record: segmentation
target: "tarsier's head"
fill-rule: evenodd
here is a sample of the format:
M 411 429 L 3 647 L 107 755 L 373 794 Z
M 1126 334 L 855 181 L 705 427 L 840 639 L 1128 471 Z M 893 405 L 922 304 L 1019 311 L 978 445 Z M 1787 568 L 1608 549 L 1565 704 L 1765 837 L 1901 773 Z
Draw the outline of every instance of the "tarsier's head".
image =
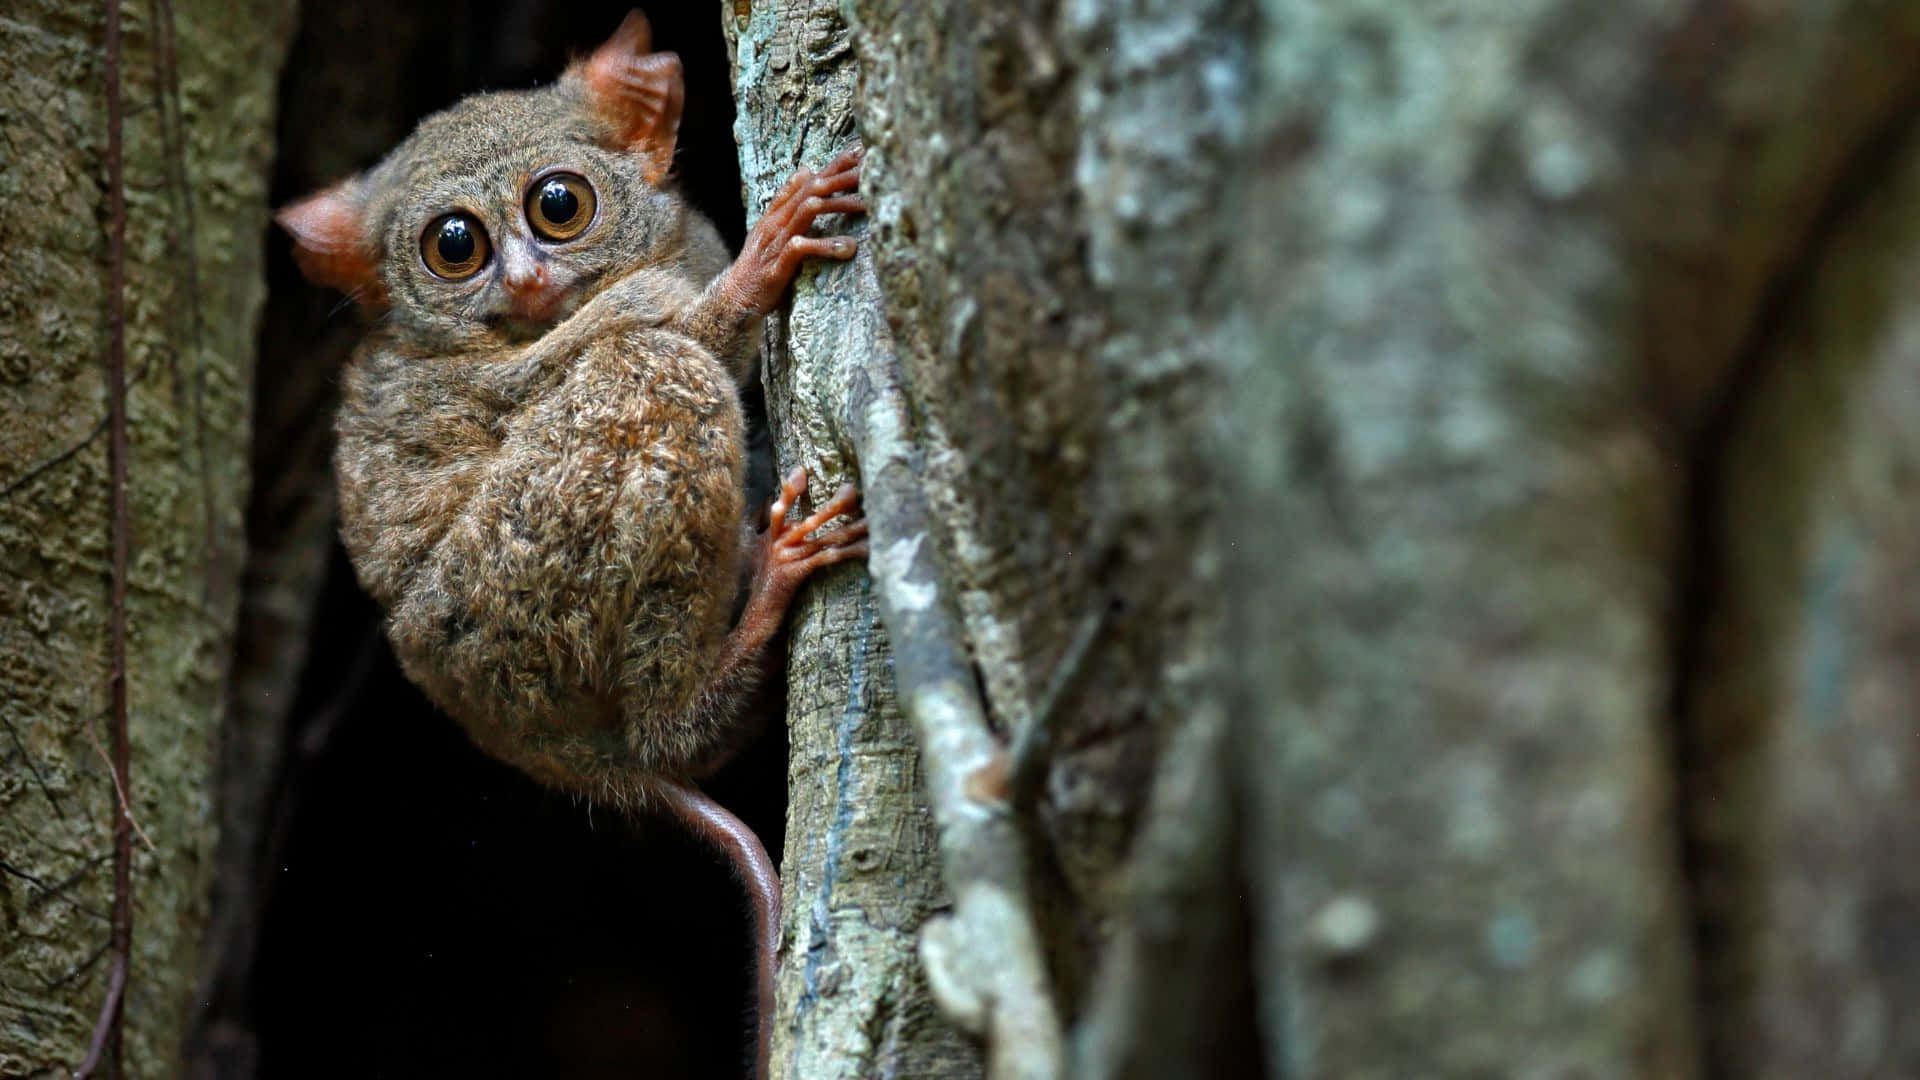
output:
M 295 239 L 295 259 L 309 280 L 344 291 L 400 329 L 449 345 L 537 335 L 624 272 L 669 257 L 679 238 L 684 204 L 661 186 L 672 162 L 684 91 L 679 60 L 671 53 L 648 53 L 651 32 L 637 11 L 592 56 L 571 66 L 557 83 L 537 90 L 475 95 L 426 120 L 380 164 L 279 211 L 276 219 Z

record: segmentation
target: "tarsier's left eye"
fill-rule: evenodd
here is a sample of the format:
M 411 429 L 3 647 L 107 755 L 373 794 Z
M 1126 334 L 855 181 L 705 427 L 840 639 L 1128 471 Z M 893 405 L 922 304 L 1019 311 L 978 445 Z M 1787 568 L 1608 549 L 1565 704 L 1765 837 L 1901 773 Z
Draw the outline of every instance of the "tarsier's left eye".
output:
M 549 240 L 564 241 L 579 235 L 594 218 L 596 203 L 593 189 L 583 177 L 569 173 L 557 173 L 544 179 L 535 185 L 528 195 L 526 209 L 528 221 L 536 232 Z
M 437 276 L 450 281 L 460 281 L 471 277 L 487 263 L 490 251 L 485 231 L 478 221 L 465 213 L 451 213 L 435 219 L 421 235 L 422 254 L 428 268 Z

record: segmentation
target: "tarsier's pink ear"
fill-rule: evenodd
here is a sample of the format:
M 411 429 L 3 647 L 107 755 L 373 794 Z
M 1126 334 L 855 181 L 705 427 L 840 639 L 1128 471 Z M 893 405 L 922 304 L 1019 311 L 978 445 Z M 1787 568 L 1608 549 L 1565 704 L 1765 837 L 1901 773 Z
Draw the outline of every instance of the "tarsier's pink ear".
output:
M 313 283 L 338 290 L 371 306 L 382 302 L 374 253 L 368 249 L 364 229 L 364 217 L 359 178 L 347 179 L 278 210 L 274 219 L 294 237 L 294 259 L 306 278 Z
M 673 53 L 649 53 L 652 32 L 644 15 L 638 11 L 631 11 L 612 36 L 587 59 L 574 65 L 565 77 L 579 81 L 589 105 L 609 128 L 614 146 L 642 155 L 646 161 L 645 176 L 649 183 L 658 184 L 671 169 L 684 99 L 684 85 L 680 59 Z

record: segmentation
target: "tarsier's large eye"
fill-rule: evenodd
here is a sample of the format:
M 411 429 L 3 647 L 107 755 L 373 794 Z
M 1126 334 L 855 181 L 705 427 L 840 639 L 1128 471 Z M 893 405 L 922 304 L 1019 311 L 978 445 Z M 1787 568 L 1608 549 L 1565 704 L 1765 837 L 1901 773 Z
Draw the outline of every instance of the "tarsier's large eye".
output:
M 543 179 L 530 190 L 527 198 L 526 211 L 529 223 L 538 234 L 550 240 L 565 241 L 579 235 L 593 221 L 596 205 L 593 189 L 583 177 L 569 173 L 557 173 Z
M 455 213 L 443 216 L 432 222 L 423 233 L 421 241 L 422 254 L 428 268 L 437 276 L 456 281 L 469 278 L 485 265 L 490 255 L 490 248 L 484 228 L 468 214 Z

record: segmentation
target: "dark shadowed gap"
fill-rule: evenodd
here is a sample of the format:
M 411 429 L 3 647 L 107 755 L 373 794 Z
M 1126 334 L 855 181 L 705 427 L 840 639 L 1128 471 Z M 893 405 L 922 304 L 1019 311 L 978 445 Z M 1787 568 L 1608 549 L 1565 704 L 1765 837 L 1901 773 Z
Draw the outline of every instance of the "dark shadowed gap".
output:
M 248 1054 L 197 1059 L 201 1075 L 281 1077 L 398 1076 L 738 1077 L 752 1030 L 745 898 L 717 857 L 665 822 L 629 820 L 552 795 L 481 754 L 402 677 L 337 542 L 300 542 L 294 519 L 324 484 L 337 368 L 356 333 L 355 317 L 298 281 L 283 236 L 269 238 L 269 295 L 261 336 L 249 543 L 257 545 L 246 586 L 256 593 L 278 587 L 273 568 L 291 560 L 322 576 L 316 617 L 307 639 L 277 653 L 243 631 L 240 665 L 276 663 L 299 674 L 280 767 L 255 848 L 258 937 L 217 947 L 235 955 L 212 982 L 216 1020 L 258 1035 Z M 304 6 L 282 87 L 273 197 L 276 206 L 376 159 L 422 116 L 476 90 L 544 83 L 608 35 L 632 3 L 535 1 L 417 5 L 344 0 Z M 655 48 L 680 52 L 689 81 L 676 170 L 684 191 L 736 246 L 744 234 L 727 62 L 717 11 L 705 5 L 655 5 Z M 785 800 L 785 728 L 775 719 L 764 742 L 707 787 L 754 826 L 778 857 Z M 747 405 L 764 447 L 764 413 L 756 393 Z
M 1754 939 L 1767 901 L 1759 850 L 1764 791 L 1751 781 L 1772 731 L 1729 730 L 1701 714 L 1702 680 L 1712 666 L 1716 620 L 1728 601 L 1722 561 L 1727 552 L 1725 486 L 1734 464 L 1727 455 L 1757 393 L 1784 354 L 1778 347 L 1791 320 L 1798 317 L 1845 224 L 1894 172 L 1920 121 L 1920 81 L 1861 137 L 1815 216 L 1764 293 L 1724 385 L 1682 445 L 1685 474 L 1675 557 L 1675 604 L 1670 666 L 1676 803 L 1681 825 L 1681 861 L 1691 913 L 1697 1011 L 1701 1028 L 1702 1076 L 1712 1080 L 1742 1076 L 1750 1054 L 1744 1051 L 1758 1018 L 1750 976 L 1761 942 Z M 1714 815 L 1733 820 L 1732 835 L 1716 835 L 1708 826 Z

